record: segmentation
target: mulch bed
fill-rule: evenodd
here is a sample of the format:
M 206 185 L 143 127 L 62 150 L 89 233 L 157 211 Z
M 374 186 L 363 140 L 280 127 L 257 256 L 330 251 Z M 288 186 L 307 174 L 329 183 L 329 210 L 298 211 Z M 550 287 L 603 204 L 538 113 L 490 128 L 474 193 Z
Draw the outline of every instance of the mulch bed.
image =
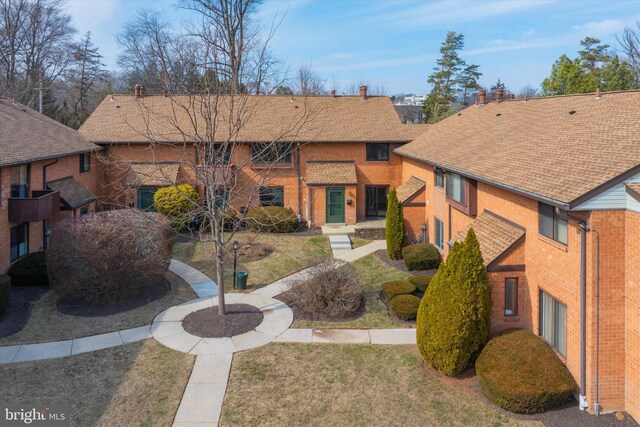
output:
M 167 279 L 163 278 L 151 286 L 146 292 L 134 297 L 130 297 L 123 301 L 100 305 L 87 303 L 87 302 L 70 299 L 62 299 L 57 302 L 57 308 L 59 312 L 73 316 L 90 317 L 106 316 L 125 312 L 139 307 L 160 299 L 167 295 L 171 289 L 170 283 Z
M 294 316 L 294 320 L 334 322 L 336 323 L 352 321 L 356 320 L 362 316 L 366 311 L 366 305 L 363 297 L 360 307 L 350 316 L 338 318 L 320 315 L 313 315 L 305 311 L 295 303 L 291 295 L 286 292 L 273 297 L 283 302 L 289 306 L 293 312 Z
M 490 401 L 483 395 L 476 377 L 475 369 L 472 365 L 455 377 L 449 377 L 429 367 L 427 363 L 423 363 L 423 370 L 425 374 L 459 390 L 469 395 L 491 407 L 495 410 L 506 416 L 525 421 L 538 421 L 547 427 L 579 426 L 584 427 L 607 427 L 611 426 L 628 427 L 635 427 L 639 425 L 626 413 L 623 420 L 616 419 L 616 412 L 597 416 L 579 410 L 578 403 L 573 397 L 561 407 L 543 413 L 527 415 L 513 413 L 499 407 Z
M 27 324 L 32 306 L 40 297 L 49 291 L 49 288 L 45 286 L 11 286 L 10 295 L 7 310 L 0 321 L 0 338 L 9 336 L 19 332 Z
M 253 330 L 262 323 L 264 316 L 261 310 L 254 306 L 246 304 L 230 304 L 226 306 L 226 314 L 222 316 L 218 314 L 218 307 L 216 306 L 200 310 L 190 314 L 182 320 L 182 327 L 190 334 L 206 338 L 215 338 L 230 337 L 242 334 Z
M 375 253 L 378 258 L 385 263 L 390 266 L 394 268 L 412 275 L 434 275 L 437 271 L 437 269 L 427 270 L 413 270 L 409 271 L 406 266 L 403 260 L 391 260 L 388 256 L 386 250 L 382 249 Z

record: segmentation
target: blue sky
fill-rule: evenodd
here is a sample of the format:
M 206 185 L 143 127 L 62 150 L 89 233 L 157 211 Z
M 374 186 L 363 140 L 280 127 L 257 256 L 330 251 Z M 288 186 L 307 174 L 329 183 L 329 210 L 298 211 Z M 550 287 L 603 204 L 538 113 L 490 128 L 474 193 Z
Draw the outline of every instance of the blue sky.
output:
M 539 0 L 466 1 L 282 0 L 264 0 L 258 15 L 266 26 L 276 17 L 286 14 L 271 44 L 273 50 L 293 69 L 308 63 L 329 83 L 334 82 L 343 87 L 354 81 L 362 81 L 374 86 L 383 84 L 388 93 L 428 93 L 427 76 L 435 65 L 439 48 L 448 29 L 465 34 L 465 47 L 460 55 L 469 63 L 479 64 L 483 75 L 479 83 L 489 87 L 499 78 L 515 93 L 527 84 L 537 87 L 549 73 L 552 63 L 563 53 L 574 56 L 579 48 L 579 41 L 586 36 L 596 37 L 616 48 L 615 35 L 640 20 L 640 1 L 608 0 L 595 1 L 581 0 L 567 1 Z M 114 70 L 119 49 L 114 36 L 137 11 L 143 8 L 164 11 L 177 26 L 189 13 L 176 9 L 174 0 L 68 0 L 66 5 L 79 32 L 91 31 L 108 67 Z

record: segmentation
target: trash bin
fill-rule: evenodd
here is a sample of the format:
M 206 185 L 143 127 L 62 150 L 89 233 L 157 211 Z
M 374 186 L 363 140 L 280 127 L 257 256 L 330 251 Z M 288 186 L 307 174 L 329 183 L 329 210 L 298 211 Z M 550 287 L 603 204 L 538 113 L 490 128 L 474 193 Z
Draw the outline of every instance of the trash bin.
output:
M 246 288 L 248 276 L 249 272 L 238 271 L 236 274 L 236 285 L 237 289 L 241 290 L 245 290 Z

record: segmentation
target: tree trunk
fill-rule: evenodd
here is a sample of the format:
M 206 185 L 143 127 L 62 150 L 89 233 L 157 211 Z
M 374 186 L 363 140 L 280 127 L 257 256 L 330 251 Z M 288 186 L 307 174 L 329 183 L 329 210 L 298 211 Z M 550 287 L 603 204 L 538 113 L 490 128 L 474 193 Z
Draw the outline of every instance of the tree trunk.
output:
M 218 315 L 225 315 L 225 293 L 224 276 L 223 253 L 224 250 L 221 242 L 216 241 L 215 248 L 216 272 L 217 276 L 218 294 Z

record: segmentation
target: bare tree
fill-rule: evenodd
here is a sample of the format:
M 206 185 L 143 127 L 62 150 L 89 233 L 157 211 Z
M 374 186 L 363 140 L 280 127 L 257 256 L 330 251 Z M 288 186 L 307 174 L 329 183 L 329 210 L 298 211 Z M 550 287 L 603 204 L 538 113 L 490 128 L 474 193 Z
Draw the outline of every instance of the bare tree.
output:
M 283 162 L 293 164 L 300 146 L 313 138 L 313 132 L 306 132 L 304 138 L 299 139 L 300 131 L 311 121 L 312 115 L 305 96 L 286 101 L 286 109 L 270 110 L 270 102 L 282 102 L 282 98 L 270 98 L 246 94 L 252 82 L 265 81 L 258 74 L 264 72 L 266 57 L 263 43 L 254 43 L 259 37 L 250 31 L 250 40 L 246 39 L 248 24 L 237 20 L 251 21 L 254 2 L 225 0 L 217 1 L 197 0 L 182 3 L 202 14 L 202 27 L 193 27 L 190 36 L 198 40 L 199 48 L 192 51 L 194 68 L 190 70 L 191 79 L 172 79 L 172 73 L 164 73 L 164 86 L 174 88 L 165 96 L 137 97 L 133 107 L 137 114 L 127 114 L 128 125 L 147 143 L 154 159 L 166 158 L 168 150 L 176 152 L 169 157 L 180 159 L 185 180 L 197 188 L 199 197 L 183 190 L 182 194 L 192 208 L 180 213 L 185 217 L 178 223 L 191 223 L 195 236 L 213 242 L 218 298 L 218 314 L 225 314 L 225 255 L 246 214 L 246 208 L 258 205 L 262 188 L 284 171 Z M 130 165 L 112 155 L 103 159 L 109 174 L 125 173 Z M 128 189 L 124 186 L 110 189 L 121 205 L 128 206 Z M 265 129 L 262 125 L 273 121 L 270 112 L 283 110 L 287 113 L 270 129 Z M 161 63 L 150 65 L 154 69 L 170 69 Z M 252 58 L 251 67 L 245 67 L 247 58 Z M 157 170 L 151 173 L 163 172 L 157 160 Z M 171 182 L 176 177 L 166 176 Z
M 74 64 L 67 76 L 67 80 L 74 93 L 74 103 L 73 108 L 76 115 L 80 117 L 87 117 L 89 110 L 88 99 L 96 84 L 105 79 L 108 74 L 104 68 L 104 64 L 101 61 L 102 55 L 98 53 L 98 48 L 94 46 L 91 37 L 91 32 L 86 32 L 82 41 L 76 46 L 73 54 Z
M 629 64 L 633 70 L 636 83 L 640 83 L 640 22 L 636 22 L 636 28 L 626 27 L 621 36 L 617 36 L 617 40 L 620 46 L 620 49 L 625 56 Z
M 530 85 L 527 85 L 520 89 L 521 90 L 517 93 L 519 98 L 523 98 L 526 96 L 527 98 L 531 98 L 540 96 L 540 91 L 536 88 Z
M 325 81 L 314 71 L 312 69 L 311 65 L 303 65 L 298 70 L 296 74 L 296 79 L 297 93 L 301 95 L 320 95 L 325 93 Z
M 40 94 L 52 89 L 54 83 L 66 70 L 72 60 L 71 52 L 72 38 L 76 30 L 69 24 L 70 16 L 64 13 L 62 0 L 0 0 L 0 73 L 0 95 L 15 98 L 24 104 L 32 107 L 36 106 Z
M 383 82 L 379 82 L 374 85 L 372 85 L 368 82 L 364 80 L 354 80 L 347 85 L 343 93 L 346 95 L 360 95 L 360 86 L 367 86 L 367 93 L 372 96 L 385 96 L 388 94 Z

